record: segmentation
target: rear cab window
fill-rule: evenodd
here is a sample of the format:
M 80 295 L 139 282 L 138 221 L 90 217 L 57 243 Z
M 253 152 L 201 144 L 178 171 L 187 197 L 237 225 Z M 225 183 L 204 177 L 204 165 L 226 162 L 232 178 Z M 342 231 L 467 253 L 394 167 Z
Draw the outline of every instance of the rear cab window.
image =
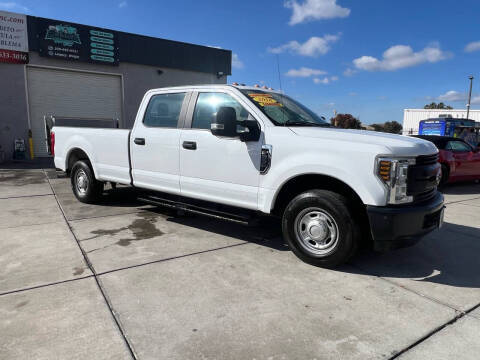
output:
M 144 115 L 143 124 L 148 127 L 177 128 L 182 106 L 186 93 L 182 92 L 183 93 L 169 93 L 153 95 L 150 100 Z

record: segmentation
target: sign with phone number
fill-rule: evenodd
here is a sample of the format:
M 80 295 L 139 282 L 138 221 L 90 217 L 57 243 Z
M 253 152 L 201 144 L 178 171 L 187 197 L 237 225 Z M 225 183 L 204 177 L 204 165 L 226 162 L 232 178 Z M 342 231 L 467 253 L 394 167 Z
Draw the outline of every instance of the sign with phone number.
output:
M 44 56 L 73 61 L 108 64 L 109 65 L 118 65 L 119 60 L 118 55 L 117 37 L 114 31 L 92 28 L 86 26 L 61 22 L 45 20 L 37 21 L 37 26 L 39 29 L 38 40 L 39 38 L 39 55 Z
M 25 64 L 29 62 L 29 58 L 28 54 L 29 53 L 10 50 L 0 50 L 0 62 L 8 63 Z
M 25 15 L 1 11 L 0 12 L 0 62 L 7 63 L 14 63 L 21 64 L 28 63 L 29 59 L 28 52 L 27 19 Z

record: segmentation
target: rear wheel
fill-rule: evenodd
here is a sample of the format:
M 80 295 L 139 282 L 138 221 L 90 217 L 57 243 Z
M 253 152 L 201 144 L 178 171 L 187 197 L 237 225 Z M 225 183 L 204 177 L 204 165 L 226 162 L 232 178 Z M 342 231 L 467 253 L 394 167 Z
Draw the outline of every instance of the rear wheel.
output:
M 103 183 L 96 180 L 93 172 L 88 162 L 83 160 L 78 160 L 73 166 L 71 172 L 71 183 L 73 192 L 76 197 L 80 202 L 87 203 L 94 203 L 98 201 L 103 191 Z
M 342 195 L 326 190 L 311 190 L 297 196 L 289 203 L 284 212 L 282 220 L 282 229 L 284 238 L 297 257 L 310 264 L 323 267 L 334 267 L 347 261 L 355 252 L 359 244 L 360 231 L 347 204 L 347 199 Z

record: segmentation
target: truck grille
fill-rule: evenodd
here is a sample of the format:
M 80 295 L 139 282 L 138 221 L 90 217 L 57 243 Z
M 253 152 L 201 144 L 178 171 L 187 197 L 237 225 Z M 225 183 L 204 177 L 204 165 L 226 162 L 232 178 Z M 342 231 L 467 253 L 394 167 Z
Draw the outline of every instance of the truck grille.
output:
M 438 154 L 433 154 L 431 155 L 424 155 L 416 157 L 416 164 L 409 167 L 408 182 L 407 191 L 408 195 L 412 195 L 415 203 L 424 202 L 429 200 L 434 197 L 437 191 L 437 176 L 440 169 L 440 165 L 438 162 Z
M 438 154 L 435 154 L 431 155 L 426 155 L 418 156 L 416 159 L 416 165 L 430 165 L 435 164 L 438 162 L 439 156 Z

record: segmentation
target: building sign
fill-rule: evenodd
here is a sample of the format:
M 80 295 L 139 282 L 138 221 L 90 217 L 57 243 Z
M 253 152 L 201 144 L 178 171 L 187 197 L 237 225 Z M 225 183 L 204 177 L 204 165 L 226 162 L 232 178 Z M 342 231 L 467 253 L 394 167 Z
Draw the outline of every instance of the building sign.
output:
M 27 19 L 25 15 L 12 13 L 8 12 L 0 11 L 0 62 L 13 63 L 28 63 L 28 46 L 27 23 Z
M 53 21 L 44 19 L 38 19 L 37 24 L 39 44 L 39 55 L 44 56 L 67 60 L 105 64 L 118 65 L 118 54 L 117 37 L 114 31 L 107 30 L 88 27 L 86 26 Z

